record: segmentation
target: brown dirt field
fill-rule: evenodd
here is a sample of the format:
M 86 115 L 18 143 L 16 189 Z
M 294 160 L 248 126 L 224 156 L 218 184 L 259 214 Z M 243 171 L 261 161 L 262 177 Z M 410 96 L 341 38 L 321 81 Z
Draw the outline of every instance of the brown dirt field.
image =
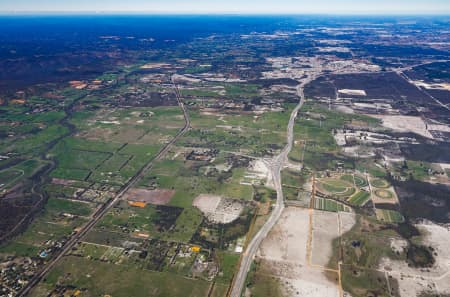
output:
M 163 189 L 149 190 L 145 189 L 133 188 L 128 191 L 125 195 L 125 199 L 130 201 L 150 203 L 156 205 L 166 205 L 170 200 L 175 193 L 175 190 Z

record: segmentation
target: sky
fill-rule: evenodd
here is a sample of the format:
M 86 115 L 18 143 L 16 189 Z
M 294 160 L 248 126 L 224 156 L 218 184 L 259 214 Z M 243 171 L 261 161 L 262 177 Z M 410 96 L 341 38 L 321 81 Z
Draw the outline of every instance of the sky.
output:
M 0 0 L 0 12 L 4 13 L 37 12 L 111 12 L 118 13 L 122 12 L 159 13 L 187 13 L 210 14 L 214 13 L 253 14 L 378 14 L 450 14 L 450 0 Z

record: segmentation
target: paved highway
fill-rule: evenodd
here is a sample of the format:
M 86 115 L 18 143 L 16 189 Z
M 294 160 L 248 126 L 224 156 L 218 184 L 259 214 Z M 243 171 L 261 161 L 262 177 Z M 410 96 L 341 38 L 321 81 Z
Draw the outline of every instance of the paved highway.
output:
M 271 163 L 271 172 L 274 184 L 277 194 L 277 199 L 272 212 L 268 220 L 253 238 L 247 247 L 242 256 L 239 270 L 233 281 L 233 286 L 230 295 L 232 297 L 240 297 L 245 284 L 246 278 L 252 262 L 262 241 L 268 234 L 280 217 L 284 208 L 284 198 L 281 183 L 281 171 L 283 167 L 288 161 L 288 155 L 292 148 L 294 138 L 293 131 L 295 120 L 299 111 L 303 105 L 305 100 L 304 95 L 304 86 L 315 79 L 316 75 L 314 72 L 303 80 L 297 87 L 297 93 L 300 98 L 299 103 L 291 113 L 289 122 L 287 128 L 287 143 L 279 155 L 274 158 Z
M 74 247 L 76 243 L 82 239 L 96 224 L 115 204 L 119 200 L 123 197 L 123 195 L 141 179 L 152 167 L 155 162 L 163 157 L 167 153 L 170 148 L 183 134 L 189 130 L 191 125 L 189 116 L 185 107 L 181 99 L 180 93 L 174 82 L 173 84 L 178 103 L 183 112 L 185 122 L 184 126 L 170 142 L 166 144 L 152 160 L 148 163 L 132 178 L 125 184 L 118 194 L 95 213 L 87 224 L 83 226 L 82 230 L 81 230 L 70 238 L 65 244 L 58 254 L 53 257 L 45 267 L 34 276 L 30 281 L 18 294 L 18 296 L 26 296 L 34 286 L 38 284 L 41 279 L 49 272 L 64 255 Z

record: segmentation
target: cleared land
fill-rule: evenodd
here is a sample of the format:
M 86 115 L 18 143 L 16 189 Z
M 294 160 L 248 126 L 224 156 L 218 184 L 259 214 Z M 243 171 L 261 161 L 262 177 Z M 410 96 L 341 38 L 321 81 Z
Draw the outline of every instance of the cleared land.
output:
M 281 218 L 270 232 L 268 237 L 262 243 L 258 255 L 258 259 L 261 259 L 261 266 L 256 270 L 255 274 L 269 274 L 277 278 L 282 289 L 287 295 L 304 296 L 339 296 L 339 292 L 337 284 L 328 279 L 323 270 L 308 266 L 308 248 L 310 217 L 310 211 L 306 209 L 289 207 L 284 210 Z M 326 254 L 320 255 L 319 247 L 317 249 L 317 260 L 321 257 L 327 259 L 331 249 L 331 241 L 327 241 L 330 246 L 321 252 Z M 336 221 L 334 225 L 337 226 L 337 218 L 333 217 Z M 255 283 L 255 288 L 259 285 Z
M 202 211 L 207 218 L 211 221 L 217 223 L 230 223 L 237 219 L 242 212 L 244 208 L 243 204 L 238 201 L 239 200 L 228 199 L 218 196 L 211 195 L 207 195 L 203 194 L 194 199 L 193 205 Z
M 331 258 L 333 254 L 337 252 L 337 250 L 333 250 L 332 241 L 339 236 L 339 218 L 337 213 L 332 213 L 320 211 L 314 211 L 313 216 L 312 234 L 311 253 L 311 264 L 329 268 L 337 269 L 337 263 L 330 263 L 329 259 Z M 328 267 L 330 264 L 333 267 Z
M 156 205 L 166 205 L 170 200 L 175 193 L 174 190 L 163 189 L 159 189 L 151 190 L 134 188 L 127 191 L 123 198 L 130 201 L 136 201 L 148 203 Z

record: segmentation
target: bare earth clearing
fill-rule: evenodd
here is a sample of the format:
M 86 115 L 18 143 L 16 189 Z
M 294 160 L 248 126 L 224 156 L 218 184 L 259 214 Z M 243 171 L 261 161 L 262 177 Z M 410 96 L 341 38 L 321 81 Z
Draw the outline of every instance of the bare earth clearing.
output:
M 270 274 L 278 278 L 287 296 L 306 296 L 310 297 L 335 296 L 339 296 L 339 289 L 337 284 L 329 280 L 321 267 L 313 267 L 308 264 L 308 245 L 310 241 L 310 215 L 314 216 L 311 210 L 292 207 L 285 208 L 281 217 L 266 239 L 261 244 L 257 257 L 262 260 L 262 271 Z M 327 263 L 331 252 L 331 240 L 338 235 L 337 224 L 337 215 L 331 214 L 331 219 L 326 218 L 331 213 L 326 213 L 326 215 L 319 215 L 318 221 L 324 218 L 327 220 L 333 220 L 333 224 L 336 230 L 333 236 L 325 236 L 328 238 L 321 238 L 324 236 L 319 235 L 318 240 L 324 240 L 320 244 L 327 246 L 323 251 L 318 249 L 317 260 L 320 264 Z M 318 231 L 325 227 L 326 221 L 317 226 Z M 317 240 L 316 245 L 320 245 Z M 319 255 L 322 251 L 324 255 Z
M 432 268 L 422 269 L 409 267 L 407 263 L 402 261 L 394 261 L 387 258 L 383 258 L 380 264 L 380 269 L 385 270 L 397 280 L 399 284 L 399 291 L 402 297 L 418 296 L 423 292 L 429 292 L 442 295 L 446 294 L 450 294 L 450 251 L 447 247 L 450 240 L 450 228 L 429 222 L 425 222 L 415 225 L 425 234 L 426 234 L 422 244 L 433 247 L 436 253 L 435 258 L 436 262 Z M 397 247 L 390 245 L 395 249 Z
M 125 199 L 130 201 L 141 202 L 149 203 L 157 205 L 166 205 L 170 200 L 175 193 L 175 190 L 163 189 L 158 189 L 152 190 L 133 188 L 128 191 L 125 195 Z
M 382 125 L 387 128 L 401 132 L 412 132 L 423 136 L 429 138 L 434 138 L 431 134 L 427 129 L 426 124 L 421 117 L 415 116 L 404 116 L 382 115 L 370 115 L 382 120 Z
M 312 230 L 313 234 L 311 250 L 311 265 L 317 265 L 321 267 L 326 267 L 333 253 L 331 242 L 339 236 L 339 232 L 338 213 L 334 213 L 315 210 L 313 216 L 313 226 Z M 337 267 L 328 267 L 330 268 L 337 269 Z
M 244 208 L 243 204 L 237 200 L 229 199 L 214 195 L 203 194 L 196 197 L 193 202 L 193 206 L 197 207 L 207 218 L 209 220 L 216 223 L 229 223 L 237 219 L 243 210 Z

